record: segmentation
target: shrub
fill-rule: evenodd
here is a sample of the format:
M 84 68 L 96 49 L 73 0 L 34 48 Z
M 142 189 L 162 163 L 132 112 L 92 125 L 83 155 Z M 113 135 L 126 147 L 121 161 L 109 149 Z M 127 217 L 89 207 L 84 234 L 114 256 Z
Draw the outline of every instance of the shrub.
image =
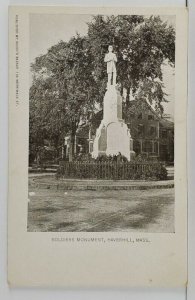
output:
M 69 162 L 61 161 L 59 167 L 57 171 L 57 178 L 69 178 L 92 179 L 111 179 L 118 180 L 122 179 L 131 180 L 163 180 L 167 179 L 167 172 L 165 167 L 162 163 L 158 162 L 137 163 L 133 162 L 128 162 L 108 160 L 105 161 L 101 160 L 93 160 L 91 161 L 79 161 Z
M 102 154 L 100 155 L 96 158 L 92 158 L 91 154 L 89 153 L 85 153 L 76 157 L 74 161 L 76 162 L 77 161 L 81 162 L 85 161 L 96 162 L 128 162 L 127 158 L 120 153 L 117 155 L 109 155 L 109 156 Z

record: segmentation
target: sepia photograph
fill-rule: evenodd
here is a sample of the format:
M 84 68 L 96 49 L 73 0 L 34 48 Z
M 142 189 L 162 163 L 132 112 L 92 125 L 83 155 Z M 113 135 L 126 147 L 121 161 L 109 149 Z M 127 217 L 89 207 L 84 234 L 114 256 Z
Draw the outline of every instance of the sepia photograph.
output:
M 21 286 L 82 288 L 173 287 L 185 287 L 187 280 L 187 170 L 186 161 L 187 79 L 187 37 L 188 11 L 184 8 L 102 7 L 27 6 L 10 7 L 9 18 L 9 190 L 8 213 L 8 281 L 10 286 Z
M 175 92 L 175 15 L 95 15 L 35 14 L 31 13 L 29 17 L 29 69 L 30 73 L 29 102 L 29 166 L 28 217 L 27 228 L 29 232 L 123 232 L 174 233 L 174 211 L 175 203 L 174 180 L 174 114 Z

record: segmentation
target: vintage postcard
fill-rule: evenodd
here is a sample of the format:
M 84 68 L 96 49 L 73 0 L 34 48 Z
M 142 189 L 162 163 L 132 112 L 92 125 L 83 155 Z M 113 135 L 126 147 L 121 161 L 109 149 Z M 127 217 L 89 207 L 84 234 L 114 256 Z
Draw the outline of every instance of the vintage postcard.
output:
M 187 282 L 187 193 L 186 158 L 187 65 L 187 9 L 179 8 L 77 7 L 12 6 L 9 11 L 9 182 L 8 217 L 8 283 L 12 286 L 85 287 L 120 287 L 149 286 L 164 287 L 185 286 Z

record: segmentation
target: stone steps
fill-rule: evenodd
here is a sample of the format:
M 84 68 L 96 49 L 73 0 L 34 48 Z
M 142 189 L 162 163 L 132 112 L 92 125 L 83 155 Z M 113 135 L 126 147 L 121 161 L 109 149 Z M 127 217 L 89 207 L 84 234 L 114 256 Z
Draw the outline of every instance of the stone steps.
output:
M 170 179 L 174 179 L 174 167 L 168 167 L 166 168 L 167 172 L 167 178 Z

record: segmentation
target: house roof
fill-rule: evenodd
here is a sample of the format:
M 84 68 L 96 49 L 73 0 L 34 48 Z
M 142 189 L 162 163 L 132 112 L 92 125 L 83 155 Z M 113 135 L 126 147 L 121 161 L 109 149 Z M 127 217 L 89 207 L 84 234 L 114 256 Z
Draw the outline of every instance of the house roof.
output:
M 155 115 L 157 119 L 158 119 L 162 118 L 160 116 L 146 100 L 142 98 L 142 99 L 131 100 L 129 103 L 129 108 L 130 108 L 134 105 L 138 107 L 139 108 L 140 108 L 140 104 L 143 103 L 144 103 L 151 112 Z
M 174 123 L 171 121 L 159 116 L 157 112 L 155 112 L 151 105 L 150 106 L 146 100 L 145 102 L 147 106 L 150 110 L 158 119 L 161 126 L 166 128 L 170 128 L 170 129 L 174 127 Z M 94 135 L 96 131 L 97 127 L 98 128 L 103 117 L 103 110 L 101 110 L 95 114 L 94 115 L 92 119 L 91 124 L 92 135 Z M 89 123 L 84 123 L 78 128 L 77 132 L 77 136 L 81 138 L 85 138 L 88 137 L 89 131 Z M 129 107 L 136 104 L 137 105 L 140 107 L 139 102 L 144 100 L 133 100 L 129 102 Z
M 171 121 L 164 118 L 163 117 L 160 121 L 160 125 L 168 129 L 170 129 L 174 128 L 174 123 Z
M 168 128 L 173 128 L 174 126 L 174 122 L 164 117 L 161 117 L 153 108 L 146 100 L 142 99 L 138 100 L 133 100 L 129 102 L 129 106 L 131 107 L 133 105 L 139 105 L 140 101 L 144 101 L 147 106 L 152 113 L 157 117 L 159 121 L 161 126 Z

